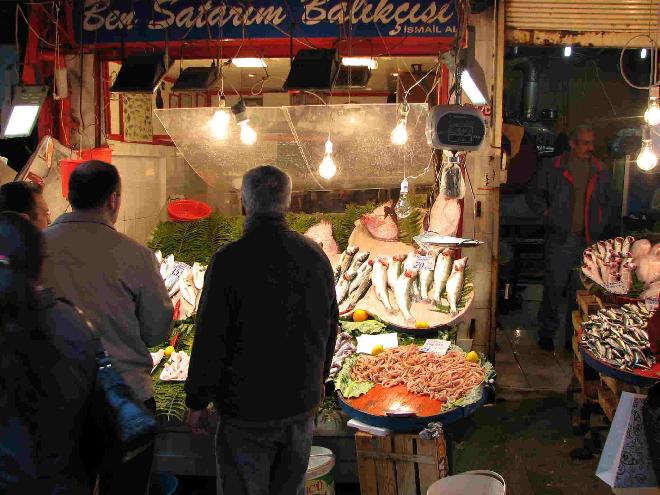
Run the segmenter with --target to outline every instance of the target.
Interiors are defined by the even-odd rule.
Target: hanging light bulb
[[[649,128],[645,127],[642,132],[642,147],[636,159],[637,166],[644,171],[651,171],[657,164],[658,159],[652,147]]]
[[[331,179],[336,173],[337,168],[332,156],[333,150],[333,146],[332,142],[328,139],[325,144],[325,152],[324,157],[319,166],[319,174],[322,178],[327,179]]]
[[[220,139],[227,139],[229,132],[229,128],[230,116],[228,112],[224,110],[218,109],[214,114],[209,124],[213,137]]]
[[[656,97],[651,97],[648,107],[644,114],[644,118],[647,124],[651,126],[655,126],[660,124],[660,106]]]
[[[411,215],[413,209],[408,199],[408,183],[407,179],[404,179],[401,184],[400,191],[400,195],[398,200],[395,206],[395,212],[398,218],[406,218]]]
[[[392,144],[396,145],[401,146],[406,144],[408,139],[407,126],[407,117],[409,110],[409,105],[405,101],[398,109],[398,121],[396,126],[392,131],[390,136]]]
[[[241,127],[240,135],[240,139],[242,143],[246,145],[250,145],[250,146],[255,144],[257,140],[257,133],[252,128],[247,121],[246,121],[238,125]]]

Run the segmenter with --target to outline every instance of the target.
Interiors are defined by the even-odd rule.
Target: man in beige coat
[[[173,308],[161,277],[155,256],[150,250],[115,230],[121,199],[121,182],[116,167],[103,162],[92,161],[81,164],[71,175],[69,185],[69,199],[73,212],[62,215],[45,231],[46,251],[43,279],[44,286],[53,288],[57,296],[67,299],[84,310],[96,326],[112,363],[136,395],[150,410],[155,411],[151,375],[152,361],[147,348],[162,342],[167,338],[171,325]],[[143,493],[147,490],[153,450],[150,450],[100,476],[100,493],[124,494]]]

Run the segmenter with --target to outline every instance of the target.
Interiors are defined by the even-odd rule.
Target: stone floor
[[[492,470],[502,474],[507,484],[507,495],[603,495],[612,493],[610,489],[594,475],[599,460],[597,456],[588,460],[572,460],[569,454],[571,450],[583,446],[583,438],[572,434],[572,414],[576,413],[571,394],[571,366],[572,352],[563,348],[564,336],[561,332],[556,337],[556,351],[552,353],[540,350],[537,345],[536,316],[540,299],[540,287],[531,285],[523,293],[524,302],[521,310],[500,316],[496,341],[497,399],[494,404],[483,407],[472,417],[450,428],[455,443],[452,458],[452,473],[458,473],[476,469]],[[183,479],[180,493],[214,494],[213,479]],[[336,495],[359,495],[359,485],[337,485]]]

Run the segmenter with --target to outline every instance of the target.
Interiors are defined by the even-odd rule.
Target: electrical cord
[[[645,90],[649,90],[660,85],[658,82],[655,74],[656,70],[655,64],[656,64],[655,60],[657,53],[657,45],[655,40],[648,35],[644,34],[640,34],[633,37],[626,43],[620,53],[619,62],[620,73],[625,82],[630,86],[636,89]],[[625,73],[623,63],[625,53],[629,48],[632,42],[640,38],[646,38],[651,41],[652,50],[651,63],[651,72],[648,86],[640,86],[633,83]]]

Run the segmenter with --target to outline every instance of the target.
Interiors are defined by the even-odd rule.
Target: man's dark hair
[[[19,181],[6,183],[0,187],[0,212],[14,212],[22,214],[26,214],[31,217],[35,214],[36,204],[35,195],[42,192],[40,188],[35,184],[29,182]]]
[[[76,210],[89,210],[99,208],[104,205],[112,194],[119,191],[120,187],[120,177],[116,167],[105,162],[93,160],[82,163],[76,168],[69,178],[69,192],[68,199],[72,206]]]

